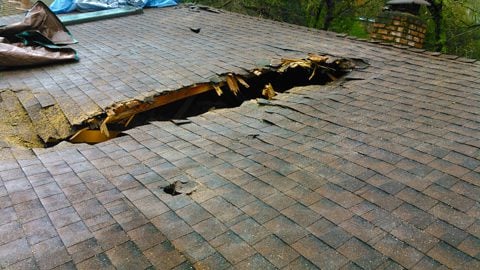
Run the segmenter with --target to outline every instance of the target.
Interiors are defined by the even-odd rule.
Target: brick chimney
[[[371,34],[371,39],[382,42],[392,43],[402,45],[418,48],[422,48],[424,43],[426,28],[426,24],[418,16],[421,5],[430,5],[429,3],[423,0],[392,0],[387,2],[387,6],[378,16],[375,21]]]

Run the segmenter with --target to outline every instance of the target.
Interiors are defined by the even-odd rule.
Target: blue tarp
[[[55,14],[68,13],[75,11],[85,12],[116,8],[125,6],[146,7],[164,7],[173,6],[177,5],[177,1],[173,0],[55,0],[50,6],[50,8]]]

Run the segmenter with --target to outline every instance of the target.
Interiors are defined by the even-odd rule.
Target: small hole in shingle
[[[164,192],[173,196],[176,196],[181,194],[181,193],[176,191],[176,183],[172,183],[174,184],[171,184],[163,188],[163,190]]]

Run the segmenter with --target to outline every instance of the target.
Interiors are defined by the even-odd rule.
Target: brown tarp
[[[0,68],[7,68],[38,65],[66,61],[78,60],[76,51],[70,48],[63,48],[59,46],[77,43],[76,41],[55,14],[42,2],[36,2],[33,6],[27,13],[23,21],[5,26],[0,26]]]

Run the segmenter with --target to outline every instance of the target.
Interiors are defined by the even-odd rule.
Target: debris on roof
[[[79,60],[76,51],[70,48],[61,47],[61,46],[74,44],[76,41],[55,14],[54,15],[43,2],[37,2],[27,13],[22,22],[12,24],[4,26],[0,26],[0,68],[7,68],[37,65]]]
[[[282,59],[276,64],[254,69],[249,73],[240,75],[238,74],[228,73],[208,83],[200,83],[180,89],[146,97],[142,100],[136,99],[115,103],[103,112],[99,112],[95,115],[83,120],[83,124],[74,126],[69,124],[61,110],[54,106],[33,111],[24,119],[33,127],[40,124],[40,128],[28,128],[32,138],[37,138],[37,133],[39,140],[29,139],[22,139],[23,143],[18,143],[17,145],[32,147],[52,146],[54,144],[66,139],[74,143],[99,143],[116,137],[124,130],[130,128],[133,120],[139,115],[176,102],[184,102],[171,117],[176,118],[184,118],[188,109],[190,115],[198,110],[192,108],[195,104],[193,97],[211,91],[215,92],[226,106],[238,106],[244,100],[260,97],[273,99],[277,93],[273,86],[281,92],[295,86],[311,84],[322,84],[334,80],[355,68],[355,63],[347,59],[324,55],[310,54],[304,59],[296,59],[290,58]],[[46,112],[52,112],[54,107],[58,114],[62,132],[56,133],[56,128],[37,120]],[[20,106],[16,108],[11,108],[12,113],[20,113],[29,108]],[[7,137],[15,136],[7,132],[0,141],[8,141]],[[235,100],[231,105],[228,97],[224,98],[227,93]],[[3,124],[8,131],[9,122]],[[136,120],[136,126],[143,121]],[[35,100],[34,95],[29,100]],[[290,81],[286,85],[284,81]],[[49,113],[48,117],[54,117]],[[52,123],[58,123],[50,119]],[[13,128],[12,133],[17,131]],[[164,118],[169,117],[162,114]],[[209,103],[214,104],[214,100]]]
[[[386,269],[480,269],[479,251],[480,135],[480,64],[473,60],[366,42],[335,34],[226,12],[193,12],[184,8],[146,10],[142,16],[130,16],[75,25],[70,28],[80,42],[73,47],[82,54],[82,61],[75,64],[50,65],[37,68],[0,71],[1,114],[4,125],[20,134],[12,140],[27,138],[43,124],[36,115],[49,108],[59,109],[70,126],[86,130],[85,137],[106,137],[98,128],[108,116],[125,116],[106,124],[111,137],[118,126],[128,126],[121,136],[98,144],[72,144],[66,141],[52,147],[27,149],[0,143],[0,268],[13,269],[96,269],[101,267],[113,269],[246,269]],[[277,95],[270,99],[261,92],[269,83]],[[195,35],[189,28],[194,20],[202,29]],[[131,110],[142,110],[162,101],[161,106],[135,114]],[[1,17],[0,22],[18,21],[18,17]],[[118,36],[131,37],[118,42]]]
[[[310,54],[306,59],[281,59],[279,66],[270,66],[259,69],[252,70],[249,74],[238,74],[228,73],[222,76],[221,80],[213,82],[197,84],[173,91],[165,92],[155,96],[150,96],[145,100],[140,100],[136,99],[117,103],[106,109],[106,114],[96,115],[84,121],[84,125],[99,130],[105,135],[105,139],[112,138],[108,125],[114,125],[127,127],[134,117],[139,114],[152,110],[165,105],[210,91],[215,91],[218,96],[222,96],[227,90],[237,98],[242,92],[249,92],[244,95],[254,98],[261,96],[271,100],[276,94],[272,84],[275,77],[270,74],[276,73],[280,76],[284,76],[294,84],[296,81],[299,85],[325,83],[331,81],[337,80],[337,76],[341,76],[355,68],[355,63],[351,60],[324,55]],[[260,85],[258,89],[249,86],[254,82],[250,79],[264,75],[267,81]],[[83,142],[78,138],[85,138],[84,134],[92,129],[82,129],[73,137],[75,142]],[[289,74],[288,71],[298,69],[302,70],[301,74],[295,73]],[[286,90],[285,85],[282,91]],[[289,85],[291,87],[298,85]]]

